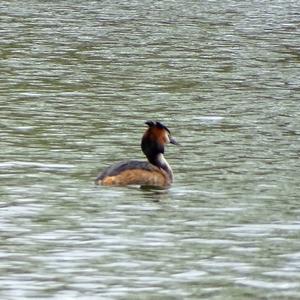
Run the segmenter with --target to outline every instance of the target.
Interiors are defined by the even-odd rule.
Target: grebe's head
[[[142,138],[141,146],[142,150],[147,157],[157,155],[161,153],[163,154],[164,152],[164,145],[168,143],[178,145],[178,144],[175,139],[171,136],[171,132],[170,131],[166,126],[161,123],[157,121],[153,121],[149,120],[151,121],[146,121],[145,124],[149,126],[148,127]]]

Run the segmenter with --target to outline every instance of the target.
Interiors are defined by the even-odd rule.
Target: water
[[[0,1],[0,50],[1,63],[0,86],[1,125],[0,190],[0,295],[1,299],[256,299],[300,299],[300,253],[299,156],[300,152],[299,129],[299,64],[299,1],[144,1],[27,1],[25,6],[18,1]],[[175,182],[168,191],[142,190],[135,187],[125,188],[95,187],[93,182],[99,171],[109,164],[126,158],[143,159],[139,146],[141,136],[145,128],[143,122],[148,119],[155,119],[166,123],[182,147],[168,146],[166,156],[175,173]]]

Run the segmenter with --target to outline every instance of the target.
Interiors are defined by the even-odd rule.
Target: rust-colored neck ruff
[[[164,157],[164,146],[168,141],[168,136],[167,132],[163,129],[153,127],[155,128],[149,128],[145,133],[142,139],[141,146],[143,152],[146,156],[149,162],[154,165],[166,172],[169,177],[172,183],[173,178],[173,174],[172,170],[170,166]]]

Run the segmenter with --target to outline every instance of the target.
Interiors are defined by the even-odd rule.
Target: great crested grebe
[[[173,182],[173,171],[164,157],[164,148],[165,144],[170,143],[178,145],[175,139],[171,137],[170,130],[163,124],[157,121],[148,121],[144,123],[149,126],[142,137],[141,144],[141,149],[149,161],[139,161],[135,160],[123,161],[108,167],[96,178],[95,184],[124,186],[127,185],[155,186],[160,187],[167,187]]]

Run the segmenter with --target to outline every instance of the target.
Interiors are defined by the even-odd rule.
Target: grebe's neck
[[[148,161],[152,164],[162,169],[169,175],[171,183],[173,180],[173,173],[171,168],[167,161],[162,153],[159,153],[154,156],[147,156]]]

